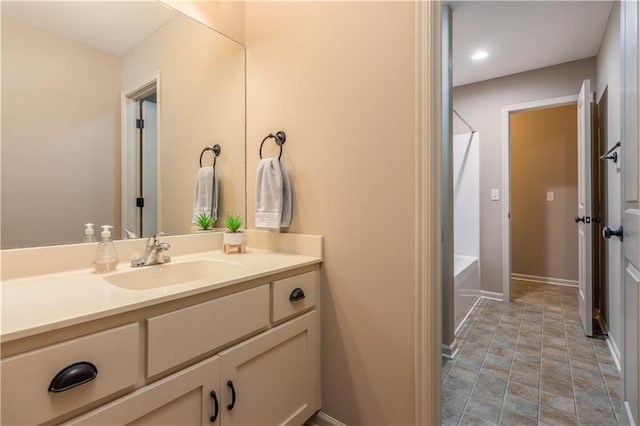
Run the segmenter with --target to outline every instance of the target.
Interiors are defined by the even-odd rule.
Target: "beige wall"
[[[282,158],[293,185],[293,220],[290,231],[325,235],[325,261],[322,270],[322,410],[346,424],[389,425],[413,424],[414,356],[413,336],[414,332],[414,93],[414,4],[410,2],[248,2],[246,8],[248,141],[247,164],[249,226],[254,227],[255,173],[260,142],[267,133],[283,130],[288,134]]]
[[[82,242],[84,223],[113,224],[119,227],[120,209],[120,146],[120,59],[113,55],[3,17],[2,28],[2,248],[23,247]],[[52,76],[58,82],[52,85]]]
[[[577,111],[576,103],[564,106],[512,113],[510,119],[511,189],[511,227],[512,273],[578,281],[577,230],[574,219],[577,203]],[[554,192],[554,201],[547,201],[547,192]]]
[[[240,0],[231,0],[221,1],[217,0],[197,1],[173,0],[160,0],[187,15],[207,25],[232,39],[244,44],[244,14],[245,2]]]
[[[244,215],[245,201],[245,148],[244,47],[230,40],[184,16],[177,16],[132,50],[123,57],[122,82],[124,88],[129,88],[137,82],[156,71],[160,71],[161,91],[159,120],[160,119],[160,221],[159,230],[169,234],[182,234],[190,232],[191,226],[195,180],[199,169],[198,159],[203,147],[221,144],[221,153],[216,166],[220,179],[221,195],[217,226],[221,226],[223,215],[228,212]],[[206,152],[203,158],[203,165],[212,165],[212,152]]]
[[[595,57],[495,79],[454,88],[454,107],[480,133],[482,140],[480,156],[480,189],[481,241],[480,257],[482,290],[502,293],[502,178],[501,144],[502,108],[504,106],[563,96],[578,94],[583,79],[591,79],[592,83],[596,81],[596,59]],[[469,131],[459,119],[454,118],[454,134]],[[490,201],[490,192],[492,188],[500,189],[501,201]]]
[[[621,139],[621,117],[620,112],[621,98],[620,9],[620,2],[614,2],[604,36],[598,53],[597,66],[598,75],[596,100],[599,100],[606,87],[607,91],[607,141],[609,148]],[[606,242],[608,254],[606,261],[608,265],[607,294],[607,323],[610,340],[616,349],[616,356],[620,359],[619,351],[622,340],[623,326],[620,314],[622,298],[621,279],[621,242],[615,237]],[[616,164],[606,161],[603,165],[607,175],[607,187],[606,191],[608,223],[603,224],[616,228],[621,222],[621,190],[620,161]]]

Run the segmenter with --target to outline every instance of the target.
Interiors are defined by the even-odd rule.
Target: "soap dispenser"
[[[114,226],[104,225],[102,227],[101,239],[96,250],[93,263],[94,267],[96,273],[104,273],[112,271],[117,268],[118,258],[116,250],[112,240],[110,230]]]
[[[97,240],[94,235],[93,223],[86,223],[85,225],[84,238],[83,243],[88,243],[97,242]]]

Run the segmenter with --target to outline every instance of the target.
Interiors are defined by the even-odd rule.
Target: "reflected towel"
[[[256,218],[255,223],[256,227],[263,227],[277,230],[281,227],[290,226],[292,205],[290,181],[286,172],[280,161],[276,158],[261,159],[258,164],[256,178]]]
[[[215,188],[213,188],[213,179],[215,171],[212,167],[204,167],[200,169],[196,178],[192,221],[196,224],[197,217],[203,214],[210,214],[216,221],[217,217],[219,188],[219,179],[216,172],[215,181]]]

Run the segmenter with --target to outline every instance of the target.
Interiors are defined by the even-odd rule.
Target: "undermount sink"
[[[177,263],[169,263],[142,267],[138,269],[105,276],[103,280],[112,285],[131,290],[145,290],[204,280],[213,280],[217,281],[236,278],[246,273],[245,267],[236,263],[217,260],[197,260]]]

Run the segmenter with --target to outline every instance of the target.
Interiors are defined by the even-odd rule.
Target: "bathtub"
[[[454,255],[454,322],[456,332],[474,305],[478,301],[480,294],[480,276],[479,272],[478,259],[474,257],[458,255]]]

